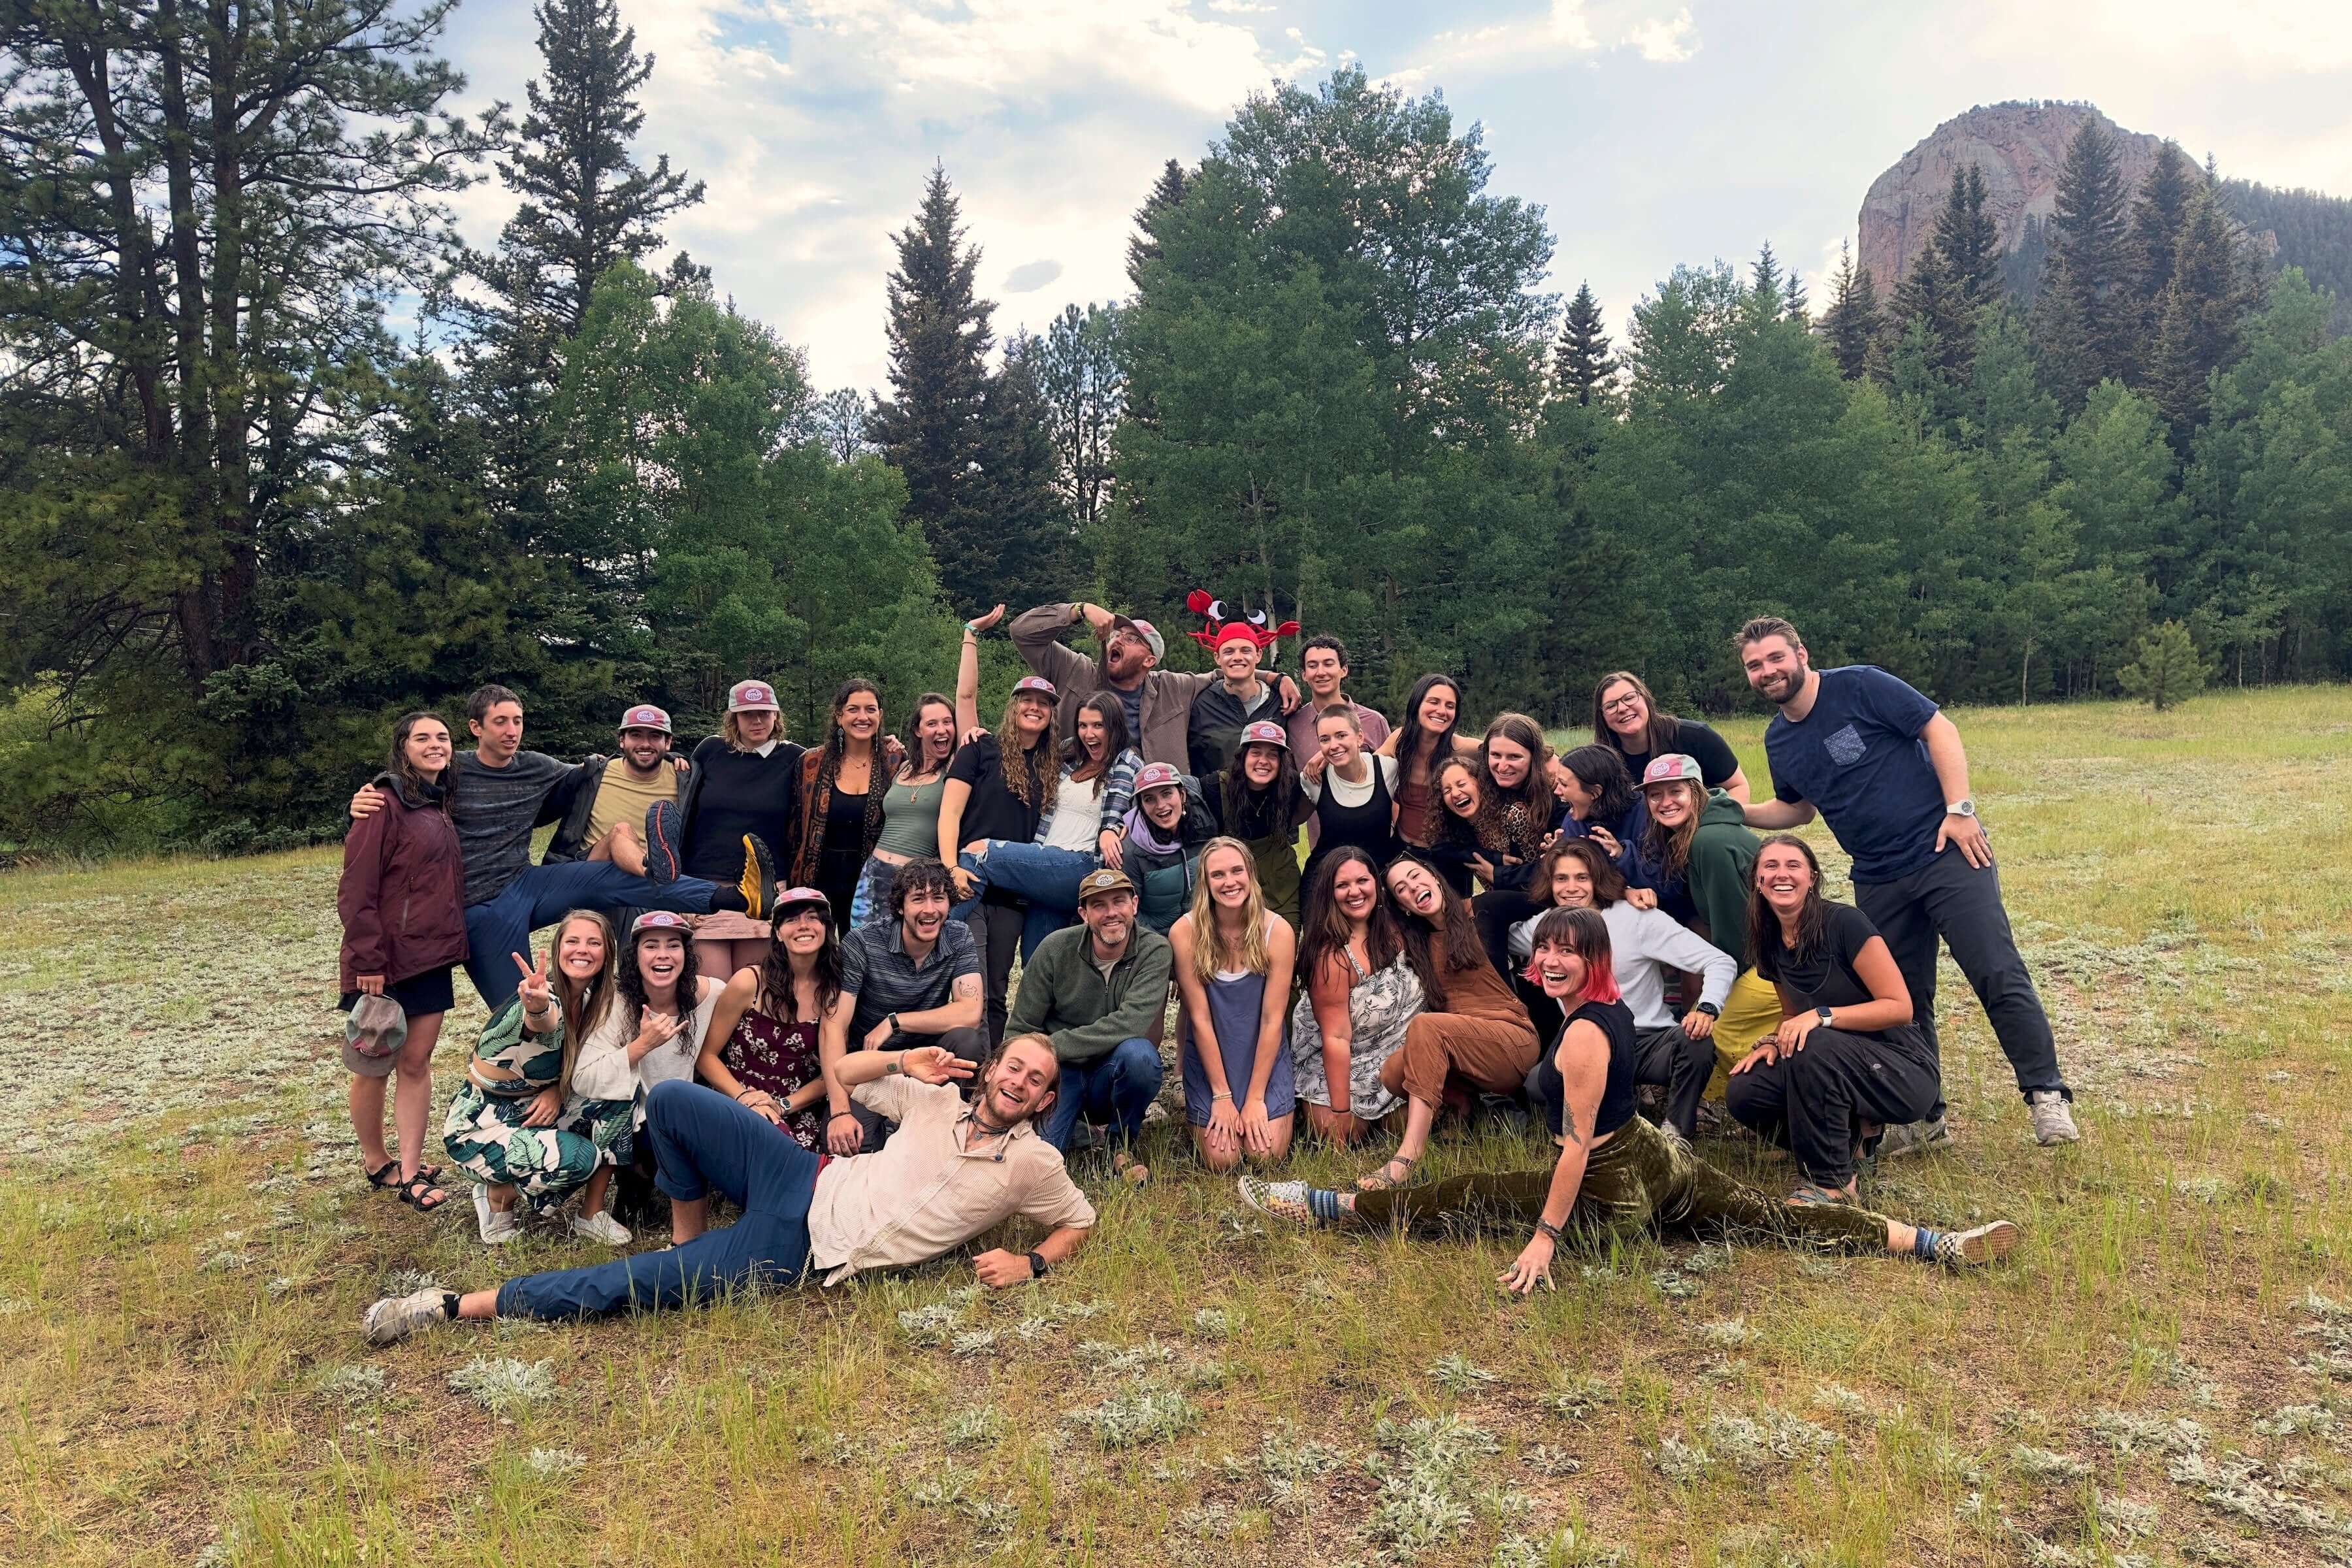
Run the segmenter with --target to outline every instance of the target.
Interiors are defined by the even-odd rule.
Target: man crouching
[[[907,1267],[932,1259],[1019,1214],[1050,1231],[1026,1256],[994,1248],[973,1259],[977,1279],[994,1289],[1037,1278],[1075,1253],[1096,1219],[1094,1210],[1033,1124],[1053,1105],[1058,1069],[1052,1042],[1038,1035],[1011,1037],[981,1072],[982,1094],[968,1106],[952,1085],[975,1068],[941,1047],[850,1054],[838,1064],[840,1079],[858,1102],[899,1123],[899,1131],[877,1152],[822,1159],[750,1110],[709,1089],[677,1079],[656,1084],[646,1100],[645,1130],[658,1158],[657,1184],[673,1201],[673,1247],[578,1268],[526,1276],[463,1295],[434,1289],[375,1302],[362,1317],[368,1341],[386,1345],[442,1320],[504,1317],[557,1320],[685,1307],[740,1286],[795,1285],[815,1270],[830,1287],[866,1268]],[[712,1190],[741,1206],[741,1218],[719,1231],[705,1230]]]

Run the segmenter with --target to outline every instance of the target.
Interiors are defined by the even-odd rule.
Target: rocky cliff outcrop
[[[2089,104],[2012,102],[1975,108],[1943,123],[1871,184],[1860,212],[1856,264],[1870,270],[1882,296],[1889,292],[1930,238],[1955,171],[1977,163],[1987,186],[1987,209],[1997,224],[2004,251],[2016,248],[2030,216],[2046,220],[2054,210],[2057,188],[2068,145],[2086,118],[2098,117],[2116,137],[2121,174],[2128,197],[2151,167],[2162,141],[2156,136],[2123,131]]]

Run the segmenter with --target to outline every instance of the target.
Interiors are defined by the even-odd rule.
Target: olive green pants
[[[1592,1153],[1566,1226],[1582,1244],[1592,1245],[1652,1227],[1708,1229],[1825,1249],[1882,1252],[1887,1244],[1887,1218],[1859,1206],[1835,1204],[1794,1206],[1735,1179],[1699,1160],[1687,1144],[1666,1137],[1648,1121],[1636,1116]],[[1549,1194],[1553,1172],[1546,1170],[1464,1175],[1427,1184],[1360,1194],[1354,1199],[1355,1215],[1364,1224],[1439,1231],[1487,1226],[1531,1230]]]

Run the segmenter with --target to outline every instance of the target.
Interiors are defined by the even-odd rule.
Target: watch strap
[[[1049,1270],[1049,1266],[1040,1252],[1033,1249],[1027,1253],[1027,1258],[1033,1271],[1033,1279],[1041,1279],[1046,1276]]]

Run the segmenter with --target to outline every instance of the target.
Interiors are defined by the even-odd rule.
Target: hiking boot
[[[775,874],[772,856],[767,847],[757,836],[746,834],[742,838],[745,853],[744,868],[738,888],[745,901],[747,917],[756,921],[768,919],[775,896]]]
[[[601,1210],[593,1215],[571,1216],[566,1223],[572,1235],[617,1247],[627,1245],[633,1238],[631,1231],[614,1219],[610,1214]]]
[[[1946,1117],[1937,1116],[1929,1120],[1885,1126],[1874,1151],[1874,1159],[1881,1162],[1950,1147],[1953,1140]]]
[[[2081,1135],[2072,1114],[2070,1105],[2062,1090],[2041,1090],[2028,1096],[2031,1119],[2037,1142],[2044,1146],[2075,1142]]]
[[[646,874],[648,880],[657,885],[667,885],[679,876],[678,847],[680,816],[675,801],[657,801],[648,807],[645,822],[645,847]]]
[[[404,1297],[381,1299],[362,1312],[362,1331],[369,1343],[383,1347],[400,1342],[418,1330],[447,1320],[445,1293],[439,1287],[429,1287]]]

